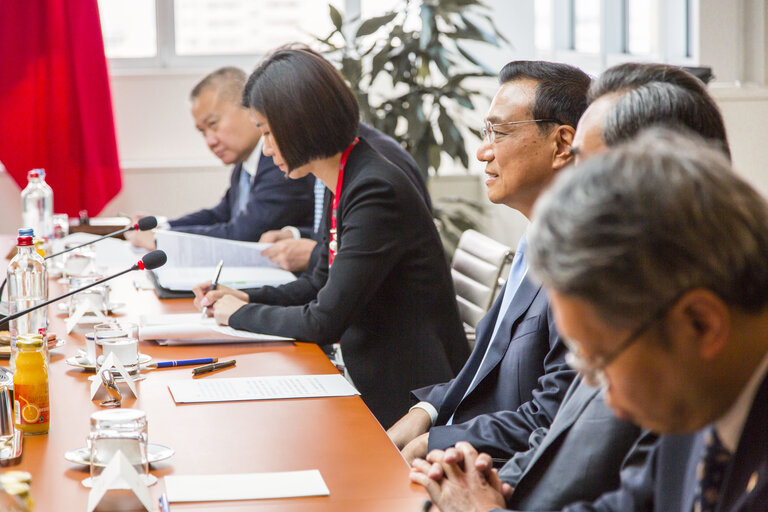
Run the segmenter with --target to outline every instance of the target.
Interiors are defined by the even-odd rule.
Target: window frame
[[[175,45],[175,4],[173,0],[155,0],[155,23],[157,51],[155,56],[135,58],[121,57],[108,58],[110,68],[116,70],[142,70],[149,69],[173,71],[183,69],[206,69],[220,66],[222,62],[235,66],[251,69],[257,60],[263,57],[264,53],[248,54],[230,54],[190,55],[184,56],[176,54]],[[361,8],[361,0],[343,0],[347,16],[359,15]]]

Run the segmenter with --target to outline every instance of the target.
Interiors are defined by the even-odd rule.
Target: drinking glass
[[[104,285],[97,285],[82,291],[70,297],[68,313],[71,317],[79,308],[84,308],[84,316],[91,315],[106,317],[108,310],[108,288]],[[86,276],[73,276],[69,278],[70,289],[77,289],[90,284],[94,283],[99,280],[102,276],[94,275]]]
[[[73,276],[79,276],[88,275],[90,271],[94,268],[95,262],[95,253],[90,245],[69,252],[62,255],[64,257],[62,275],[66,278]],[[66,244],[65,248],[69,247],[76,244]]]
[[[88,446],[90,450],[90,466],[91,486],[95,481],[119,450],[129,462],[146,483],[149,484],[147,449],[148,431],[146,415],[144,411],[136,409],[109,409],[92,413],[90,419],[90,433],[88,439]]]

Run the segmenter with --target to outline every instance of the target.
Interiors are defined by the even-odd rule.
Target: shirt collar
[[[263,147],[263,138],[260,138],[257,145],[247,159],[243,162],[242,166],[245,171],[253,178],[256,174],[262,153]]]
[[[768,370],[768,353],[766,353],[761,362],[744,387],[736,400],[727,413],[715,421],[714,426],[721,441],[725,448],[729,450],[731,454],[735,453],[744,425],[751,410],[755,395],[759,386],[763,381]]]

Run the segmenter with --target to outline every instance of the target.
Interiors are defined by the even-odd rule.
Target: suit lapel
[[[521,482],[528,472],[543,455],[549,446],[557,440],[559,436],[568,431],[589,404],[600,392],[600,388],[588,386],[578,377],[574,383],[575,387],[570,389],[555,417],[548,432],[535,452],[531,460],[528,464],[520,480]]]
[[[474,389],[499,363],[503,358],[512,340],[513,327],[522,317],[529,308],[541,288],[526,276],[523,279],[511,302],[509,309],[505,315],[499,328],[495,342],[491,347],[486,358],[478,372],[478,376],[473,385],[467,393],[471,393]]]
[[[505,284],[487,314],[481,319],[476,328],[476,344],[467,362],[457,376],[454,384],[450,389],[440,408],[437,424],[444,424],[455,410],[470,385],[491,340],[491,336],[499,313],[506,286]]]

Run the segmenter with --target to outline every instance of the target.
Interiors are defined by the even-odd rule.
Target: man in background
[[[261,133],[250,118],[248,110],[241,105],[242,94],[247,76],[242,70],[232,67],[223,67],[204,77],[193,89],[190,95],[192,116],[209,149],[226,165],[234,164],[229,189],[217,205],[159,224],[172,230],[235,240],[258,241],[263,233],[289,224],[304,229],[312,229],[314,201],[312,179],[288,180],[274,164],[271,158],[261,154]],[[136,232],[127,235],[133,245],[151,249],[155,248],[153,232]]]

